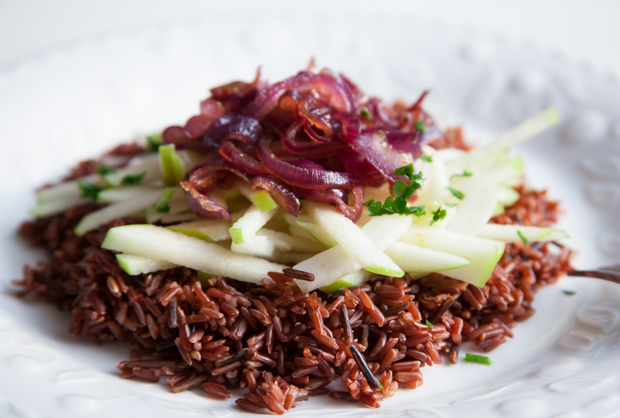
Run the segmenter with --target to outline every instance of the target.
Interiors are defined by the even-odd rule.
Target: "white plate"
[[[194,21],[141,29],[88,41],[35,59],[0,74],[0,137],[2,142],[0,226],[2,233],[0,316],[0,417],[172,416],[177,417],[241,415],[232,402],[213,401],[199,390],[174,395],[165,386],[121,379],[113,366],[128,355],[128,347],[118,343],[101,347],[67,336],[69,315],[45,304],[14,299],[9,280],[21,276],[21,265],[43,256],[16,240],[14,231],[34,202],[31,191],[36,186],[56,178],[79,159],[92,156],[139,132],[150,132],[184,120],[195,112],[210,87],[235,79],[251,80],[258,65],[272,82],[304,68],[312,55],[322,65],[344,72],[368,92],[391,100],[400,97],[413,102],[424,88],[433,89],[426,105],[437,115],[464,126],[471,139],[485,139],[552,104],[558,108],[564,120],[559,128],[518,149],[525,155],[529,177],[535,185],[549,188],[552,197],[561,199],[567,213],[561,225],[571,232],[570,246],[578,250],[577,267],[608,265],[620,260],[620,227],[616,223],[620,197],[620,81],[538,47],[427,21],[412,21],[393,14],[382,16],[359,15],[331,18],[270,14],[213,16],[207,21]],[[492,367],[473,364],[441,365],[424,369],[425,385],[414,391],[402,390],[376,411],[322,397],[299,405],[290,415],[308,417],[321,413],[351,417],[383,414],[428,417],[454,416],[575,417],[612,416],[620,406],[620,286],[588,279],[564,278],[556,285],[541,290],[534,305],[538,314],[516,328],[515,338],[491,353]],[[565,296],[563,289],[576,290],[576,296]]]

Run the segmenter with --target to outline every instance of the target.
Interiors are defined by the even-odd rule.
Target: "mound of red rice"
[[[570,269],[571,251],[556,243],[510,244],[486,285],[482,289],[435,273],[419,280],[377,276],[364,286],[334,294],[304,293],[290,280],[300,272],[276,273],[264,279],[261,287],[219,277],[200,282],[195,271],[184,268],[137,276],[128,276],[119,267],[112,252],[99,248],[108,228],[138,221],[124,218],[79,238],[72,231],[79,220],[98,206],[87,204],[47,218],[24,223],[19,233],[33,245],[48,249],[52,261],[24,267],[24,279],[14,283],[23,288],[19,295],[34,294],[71,312],[70,334],[74,336],[88,336],[98,343],[113,340],[127,341],[134,346],[130,360],[117,364],[123,378],[137,378],[154,382],[165,379],[174,393],[199,387],[217,399],[231,398],[230,388],[241,387],[248,392],[235,402],[240,408],[257,413],[266,409],[280,414],[312,396],[322,395],[379,408],[379,401],[394,395],[398,388],[415,389],[423,384],[422,368],[448,361],[457,363],[461,344],[470,344],[487,353],[514,336],[510,329],[536,312],[531,306],[537,288],[555,281]],[[492,222],[547,226],[555,222],[559,211],[557,203],[547,200],[545,192],[531,192],[519,187],[520,199]],[[435,147],[464,146],[459,130],[452,130]],[[93,161],[81,163],[70,175],[71,179],[91,173],[97,165]],[[138,146],[117,147],[112,153],[127,154],[143,152]],[[329,384],[340,379],[342,385]]]

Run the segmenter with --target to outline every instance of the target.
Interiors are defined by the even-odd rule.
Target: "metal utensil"
[[[582,277],[589,277],[601,279],[613,282],[620,284],[620,264],[615,266],[601,268],[594,270],[576,270],[567,272],[567,276]]]

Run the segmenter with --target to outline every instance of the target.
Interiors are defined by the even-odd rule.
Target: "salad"
[[[471,150],[459,128],[443,130],[423,108],[426,91],[412,104],[383,105],[379,99],[366,96],[350,79],[327,70],[316,72],[308,70],[271,85],[257,77],[252,83],[235,82],[212,89],[210,97],[200,103],[200,112],[185,123],[118,147],[98,159],[82,162],[61,182],[38,190],[32,220],[21,225],[20,232],[31,244],[47,248],[52,260],[25,268],[21,294],[34,293],[71,311],[70,334],[90,337],[97,342],[120,340],[133,343],[132,358],[117,365],[123,377],[167,382],[174,392],[200,387],[215,398],[230,399],[234,387],[248,391],[236,404],[247,411],[284,413],[299,402],[321,394],[374,407],[401,388],[416,388],[423,384],[422,368],[448,361],[458,363],[462,344],[470,347],[463,359],[489,365],[492,359],[484,355],[513,336],[512,328],[535,313],[531,306],[536,288],[555,281],[570,269],[571,251],[557,241],[567,237],[566,232],[552,227],[559,213],[558,203],[524,184],[522,158],[511,155],[511,148],[558,124],[557,111],[548,109],[503,134],[488,144]]]

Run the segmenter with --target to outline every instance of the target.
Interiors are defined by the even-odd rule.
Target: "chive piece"
[[[428,327],[432,329],[433,327],[434,329],[434,325],[427,319],[426,318],[425,323]]]
[[[433,162],[433,160],[432,156],[423,154],[423,155],[420,156],[420,159],[427,162]]]
[[[569,296],[572,296],[576,294],[576,292],[575,291],[563,290],[563,293]]]
[[[82,197],[96,199],[99,192],[104,189],[87,180],[78,180],[77,183],[82,192]]]
[[[415,128],[419,131],[423,133],[425,133],[427,130],[426,126],[422,120],[417,120],[415,123]]]
[[[127,175],[123,177],[121,181],[121,185],[132,186],[139,185],[142,180],[146,174],[146,171],[138,173]]]
[[[464,199],[465,197],[464,193],[451,187],[447,187],[447,188],[453,196],[460,200]]]
[[[163,213],[167,213],[171,210],[170,209],[169,203],[170,199],[174,193],[174,189],[170,188],[166,188],[163,194],[160,198],[153,206],[153,207],[156,212]]]
[[[146,138],[149,148],[152,152],[157,152],[159,148],[162,144],[162,138],[161,133],[154,133],[156,134],[147,135]]]
[[[517,230],[517,233],[520,238],[523,242],[524,244],[528,245],[528,240],[523,233],[519,230]]]
[[[467,353],[466,352],[465,361],[488,365],[492,365],[492,361],[488,357],[484,356]]]
[[[365,107],[362,107],[360,111],[360,116],[363,118],[369,118],[370,116],[369,110]]]
[[[100,175],[104,176],[115,173],[117,171],[109,167],[101,165],[102,166],[98,166],[96,170]]]
[[[451,178],[458,177],[470,177],[474,174],[472,172],[465,170],[464,169],[463,173],[459,174],[455,174],[451,176]]]

